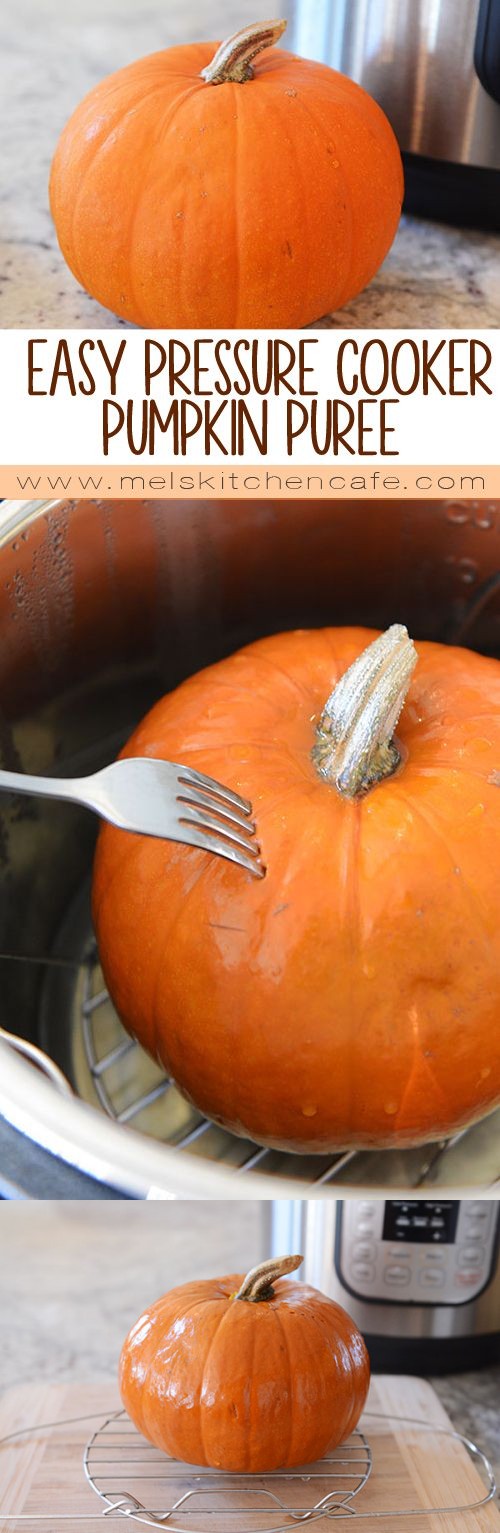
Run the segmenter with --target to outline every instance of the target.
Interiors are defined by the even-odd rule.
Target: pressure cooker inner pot
[[[500,657],[500,503],[465,501],[392,503],[381,509],[374,502],[309,502],[62,502],[26,511],[18,530],[0,546],[0,757],[3,768],[70,776],[91,772],[113,759],[139,719],[158,696],[190,674],[264,634],[297,627],[359,623],[378,628],[404,621],[413,637],[460,643]],[[198,1188],[207,1156],[229,1172],[246,1168],[305,1181],[374,1184],[383,1178],[386,1184],[427,1185],[452,1178],[484,1185],[499,1176],[497,1113],[444,1149],[439,1144],[406,1152],[300,1157],[269,1152],[205,1123],[124,1032],[104,989],[90,920],[90,884],[97,820],[83,809],[46,800],[0,797],[0,1021],[3,1027],[37,1044],[63,1069],[77,1094],[110,1116],[191,1155]]]

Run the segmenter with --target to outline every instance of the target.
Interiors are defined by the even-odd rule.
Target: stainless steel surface
[[[229,1527],[228,1519],[236,1516],[241,1533],[284,1533],[300,1524],[350,1519],[430,1518],[435,1516],[479,1510],[496,1496],[494,1469],[482,1449],[461,1433],[412,1417],[397,1416],[398,1429],[409,1427],[413,1447],[416,1435],[421,1433],[424,1452],[426,1432],[463,1444],[478,1470],[484,1485],[484,1495],[471,1502],[446,1505],[436,1498],[436,1504],[372,1510],[365,1508],[362,1494],[377,1463],[377,1432],[397,1419],[388,1413],[365,1409],[359,1425],[348,1439],[319,1462],[292,1470],[277,1470],[265,1475],[227,1474],[168,1459],[139,1434],[124,1411],[118,1410],[100,1420],[86,1415],[21,1429],[0,1440],[0,1450],[35,1434],[39,1442],[45,1433],[71,1426],[71,1448],[64,1444],[66,1474],[69,1452],[72,1456],[75,1484],[82,1473],[102,1504],[98,1513],[73,1514],[58,1486],[57,1474],[53,1482],[53,1513],[0,1511],[3,1523],[29,1521],[35,1525],[69,1520],[73,1522],[123,1518],[149,1526],[169,1527],[173,1533],[185,1533],[199,1528],[201,1515],[220,1533]],[[94,1418],[98,1423],[81,1451],[76,1430]],[[374,1446],[370,1443],[370,1423]],[[52,1460],[57,1468],[57,1452]]]
[[[474,66],[474,52],[480,0],[325,0],[313,5],[307,0],[295,0],[288,34],[292,50],[322,61],[349,75],[375,97],[390,119],[402,150],[444,161],[500,170],[500,106],[481,85]]]
[[[237,863],[254,876],[263,877],[258,845],[248,838],[255,836],[256,827],[251,818],[252,806],[237,794],[213,779],[183,765],[150,758],[129,758],[111,764],[89,776],[66,779],[0,770],[0,791],[75,803],[89,809],[122,830],[170,840],[197,847]]]
[[[303,1280],[319,1288],[345,1307],[365,1335],[386,1337],[443,1339],[495,1334],[500,1331],[500,1263],[498,1259],[493,1274],[486,1288],[471,1301],[457,1306],[436,1301],[427,1304],[379,1302],[355,1298],[340,1281],[335,1265],[334,1254],[340,1203],[338,1199],[325,1201],[282,1200],[273,1204],[271,1219],[271,1255],[285,1249],[301,1249],[304,1253]],[[491,1200],[492,1218],[498,1220],[498,1203]]]
[[[402,619],[417,638],[457,639],[500,655],[500,506],[495,502],[388,503],[381,518],[370,503],[239,503],[237,518],[230,503],[149,502],[28,504],[0,506],[0,758],[4,769],[69,776],[97,770],[114,756],[153,700],[187,675],[266,632],[310,624],[363,622],[379,628]],[[89,884],[95,835],[95,822],[77,807],[22,798],[0,805],[0,1023],[42,1049],[68,1077],[75,1092],[73,1100],[54,1099],[54,1089],[0,1041],[0,1112],[22,1132],[88,1174],[136,1196],[299,1196],[307,1186],[321,1196],[333,1181],[354,1190],[492,1186],[500,1175],[500,1112],[450,1142],[413,1151],[320,1158],[279,1155],[237,1139],[200,1119],[141,1050],[126,1037],[105,993],[95,956],[90,919]]]

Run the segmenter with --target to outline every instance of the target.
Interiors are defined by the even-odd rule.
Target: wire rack
[[[448,1427],[438,1427],[418,1419],[365,1410],[361,1426],[340,1446],[320,1462],[291,1470],[278,1470],[266,1475],[225,1474],[172,1460],[148,1443],[137,1431],[122,1409],[102,1417],[85,1415],[24,1428],[0,1440],[0,1464],[2,1450],[21,1440],[36,1436],[38,1445],[43,1434],[82,1424],[94,1419],[98,1422],[87,1441],[76,1446],[71,1471],[75,1486],[83,1478],[102,1503],[98,1512],[77,1512],[61,1504],[56,1465],[52,1466],[53,1510],[41,1513],[0,1510],[1,1522],[44,1524],[70,1521],[72,1526],[80,1522],[125,1518],[147,1526],[167,1528],[172,1533],[231,1533],[236,1519],[239,1533],[284,1533],[304,1523],[326,1523],[335,1519],[396,1519],[456,1514],[479,1510],[493,1499],[497,1490],[493,1469],[485,1454],[475,1443]],[[377,1432],[384,1431],[397,1419],[398,1431],[408,1428],[412,1442],[428,1433],[462,1444],[479,1470],[485,1493],[468,1503],[393,1507],[381,1504],[380,1485],[391,1477],[377,1465]],[[379,1484],[375,1505],[368,1506],[363,1495],[373,1470]],[[370,1442],[367,1423],[373,1421],[375,1432]]]
[[[78,993],[79,1023],[90,1081],[99,1105],[107,1115],[121,1123],[130,1123],[177,1149],[220,1162],[238,1178],[250,1170],[269,1177],[276,1175],[304,1181],[304,1187],[315,1188],[338,1182],[343,1186],[352,1182],[367,1185],[381,1181],[415,1189],[438,1185],[445,1179],[445,1163],[467,1137],[471,1164],[468,1180],[473,1181],[474,1146],[477,1142],[478,1184],[495,1180],[500,1171],[499,1165],[490,1178],[484,1176],[482,1133],[480,1126],[465,1129],[451,1138],[407,1151],[362,1152],[357,1150],[326,1156],[293,1155],[272,1150],[232,1135],[199,1114],[181,1096],[174,1083],[157,1064],[147,1058],[140,1046],[126,1034],[109,998],[95,948],[88,956]],[[500,1120],[500,1112],[488,1120],[493,1142],[495,1138],[494,1119]]]
[[[250,1171],[271,1183],[277,1178],[303,1184],[305,1192],[327,1186],[421,1190],[456,1185],[483,1188],[496,1186],[500,1176],[500,1109],[448,1139],[404,1150],[354,1151],[325,1155],[292,1154],[269,1149],[230,1133],[207,1119],[183,1098],[171,1078],[124,1030],[105,987],[91,927],[89,885],[85,879],[71,908],[72,950],[77,949],[71,959],[53,954],[28,958],[0,955],[16,965],[35,964],[43,974],[38,1019],[39,1046],[0,1028],[0,1039],[25,1056],[65,1094],[75,1093],[121,1126],[131,1125],[142,1134],[164,1144],[167,1149],[192,1156],[194,1174],[208,1162],[236,1181]]]
[[[367,1482],[372,1466],[372,1453],[364,1433],[358,1430],[341,1446],[320,1463],[295,1471],[277,1471],[265,1476],[231,1474],[174,1463],[141,1438],[123,1412],[105,1422],[91,1437],[84,1453],[84,1472],[89,1483],[110,1510],[123,1512],[151,1525],[167,1526],[176,1533],[173,1519],[177,1520],[179,1533],[190,1533],[200,1519],[231,1533],[229,1518],[236,1518],[243,1533],[282,1533],[295,1523],[314,1521],[345,1509],[351,1514],[353,1500]],[[148,1504],[143,1501],[145,1482],[148,1487]],[[259,1526],[263,1513],[265,1526]]]

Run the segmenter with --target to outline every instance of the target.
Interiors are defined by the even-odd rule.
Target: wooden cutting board
[[[484,1493],[482,1479],[462,1443],[438,1429],[452,1427],[430,1384],[415,1378],[379,1376],[372,1383],[367,1410],[360,1424],[372,1451],[373,1465],[370,1477],[341,1519],[344,1524],[364,1513],[359,1529],[414,1533],[500,1533],[500,1512],[493,1501],[479,1510],[424,1513],[423,1508],[455,1508],[479,1500]],[[34,1425],[35,1431],[11,1444],[0,1446],[0,1533],[33,1533],[33,1529],[93,1533],[105,1507],[84,1477],[83,1452],[89,1437],[121,1407],[115,1386],[105,1382],[94,1386],[37,1385],[10,1390],[0,1402],[0,1436]],[[345,1489],[362,1469],[365,1450],[357,1439],[338,1454],[347,1462],[335,1468],[343,1479],[325,1481],[322,1467],[292,1482],[277,1474],[252,1480],[250,1497],[245,1491],[251,1481],[225,1477],[223,1497],[219,1495],[220,1476],[175,1465],[143,1442],[125,1418],[100,1431],[90,1459],[93,1472],[115,1495],[126,1490],[156,1510],[164,1510],[191,1488],[197,1494],[164,1525],[167,1530],[180,1527],[183,1533],[261,1533],[265,1529],[297,1528],[297,1521],[286,1516],[279,1501],[302,1510],[338,1485]],[[312,1523],[319,1533],[327,1533],[339,1514]],[[409,1518],[387,1514],[416,1508],[421,1512]],[[120,1514],[107,1513],[105,1521],[117,1526]],[[407,1425],[407,1418],[417,1418],[426,1428]],[[49,1424],[64,1420],[67,1424],[57,1428]]]

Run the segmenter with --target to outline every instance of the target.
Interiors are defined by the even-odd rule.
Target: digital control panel
[[[491,1274],[495,1253],[499,1204],[493,1201],[411,1200],[348,1200],[339,1208],[335,1257],[336,1274],[349,1292],[364,1300],[422,1304],[461,1304],[474,1299],[484,1288]]]
[[[382,1232],[382,1240],[387,1241],[399,1241],[403,1243],[449,1244],[454,1242],[457,1229],[459,1206],[457,1201],[450,1200],[439,1203],[411,1200],[386,1202]]]

